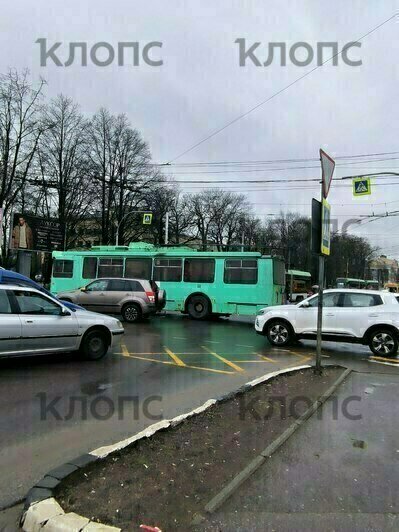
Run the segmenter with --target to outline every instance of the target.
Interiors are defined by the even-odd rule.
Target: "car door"
[[[84,289],[79,295],[78,304],[81,305],[88,310],[96,312],[106,312],[106,294],[108,287],[109,279],[98,279],[87,285]]]
[[[343,292],[343,298],[342,305],[337,313],[337,332],[342,335],[357,337],[362,337],[367,329],[372,325],[377,322],[379,317],[382,317],[384,309],[383,301],[380,295],[369,293],[364,293],[353,291]]]
[[[317,330],[318,297],[318,295],[316,295],[297,306],[296,319],[295,318],[296,325],[295,329],[298,334],[316,334]],[[340,298],[340,292],[328,292],[323,295],[323,313],[322,330],[323,334],[333,334],[336,330],[336,312],[339,306]]]
[[[132,282],[128,280],[120,279],[110,279],[108,285],[106,297],[107,303],[107,308],[106,312],[115,313],[119,313],[121,309],[120,302],[128,296],[132,296]]]
[[[21,321],[15,306],[12,306],[12,302],[9,297],[9,290],[0,289],[0,356],[5,355],[16,354],[20,351],[21,345],[21,332],[22,330]]]
[[[62,306],[52,299],[42,294],[35,291],[29,291],[14,289],[12,293],[18,307],[19,315],[21,323],[21,352],[25,352],[29,353],[33,352],[42,353],[53,351],[71,351],[77,348],[79,343],[79,333],[78,322],[73,312],[69,311],[64,315]]]

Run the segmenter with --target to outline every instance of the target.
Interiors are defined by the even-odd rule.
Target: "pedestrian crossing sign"
[[[356,196],[370,195],[371,193],[371,182],[370,177],[357,177],[359,178],[355,178],[352,180],[353,186],[353,195]]]
[[[152,223],[152,213],[145,213],[143,216],[143,225],[151,225]]]

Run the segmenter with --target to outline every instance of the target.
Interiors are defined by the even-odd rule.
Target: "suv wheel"
[[[190,298],[187,306],[187,310],[189,315],[192,319],[203,320],[209,317],[211,310],[211,306],[209,300],[205,297],[201,295],[195,295]]]
[[[123,307],[122,312],[122,316],[125,322],[132,323],[139,321],[142,315],[142,313],[141,309],[138,304],[130,303],[128,303]]]
[[[89,360],[98,360],[104,357],[108,350],[108,345],[107,340],[105,334],[101,331],[97,331],[95,330],[88,333],[84,338],[82,342],[81,351],[85,358]]]
[[[375,331],[370,335],[369,344],[369,348],[375,355],[385,357],[392,357],[397,353],[398,349],[398,341],[395,335],[392,331],[385,329],[380,329]]]
[[[279,320],[275,320],[267,325],[266,332],[267,337],[269,341],[272,345],[281,347],[286,345],[290,343],[293,339],[293,334],[291,329],[289,325],[285,321]]]

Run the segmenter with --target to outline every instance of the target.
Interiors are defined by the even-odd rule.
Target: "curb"
[[[270,444],[256,457],[215,496],[207,504],[204,509],[206,514],[212,514],[221,507],[221,506],[249,477],[261,467],[272,454],[278,450],[298,428],[304,424],[335,391],[338,387],[348,376],[353,371],[350,369],[346,369],[328,390],[321,395],[296,421],[277,438]],[[206,518],[198,514],[193,523],[197,525]],[[333,366],[325,366],[328,367],[335,367]]]
[[[62,480],[75,471],[107,456],[111,453],[122,449],[134,442],[141,439],[150,437],[158,431],[178,425],[185,420],[202,412],[218,402],[225,401],[252,388],[257,385],[265,382],[283,374],[287,374],[311,368],[309,364],[275,371],[262,376],[245,384],[235,391],[216,398],[207,400],[203,405],[187,413],[168,420],[163,420],[150,426],[137,434],[111,445],[101,447],[80,456],[48,472],[28,493],[25,501],[24,510],[20,524],[23,531],[28,532],[38,532],[42,530],[48,532],[89,532],[93,531],[114,532],[120,532],[121,529],[101,524],[71,512],[66,514],[54,497],[54,490]],[[229,497],[232,492],[226,497],[220,495],[232,484],[236,481],[237,487],[257,469],[266,459],[263,455],[267,448],[209,503],[206,508],[216,509],[214,501],[218,496],[220,501],[218,507]],[[350,370],[346,370],[340,377],[336,386],[349,374]],[[287,431],[276,440],[280,440]],[[299,426],[298,419],[294,425]],[[196,516],[201,520],[203,516]],[[242,481],[236,480],[239,476]],[[327,367],[337,367],[332,365]]]

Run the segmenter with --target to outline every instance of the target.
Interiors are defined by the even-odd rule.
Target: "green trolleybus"
[[[278,257],[264,256],[257,252],[207,252],[197,251],[187,247],[158,247],[145,243],[132,243],[128,246],[96,246],[87,251],[77,251],[53,252],[53,267],[51,283],[51,290],[54,294],[79,288],[87,284],[94,279],[107,277],[155,280],[159,287],[166,290],[167,297],[166,310],[188,312],[192,318],[203,319],[212,314],[227,315],[234,314],[249,315],[254,314],[263,307],[282,304],[284,300],[285,274],[284,260]]]

